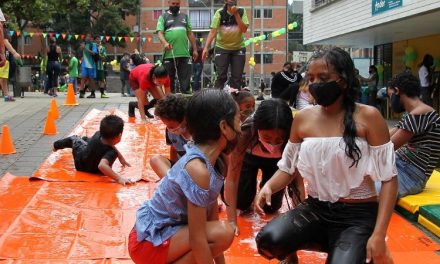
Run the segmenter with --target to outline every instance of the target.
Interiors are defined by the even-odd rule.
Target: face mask
[[[391,108],[393,112],[397,113],[401,113],[405,112],[405,109],[403,105],[400,101],[400,95],[392,94],[391,97]]]
[[[337,81],[329,81],[331,82],[321,83],[314,83],[309,85],[310,91],[312,95],[315,99],[317,103],[317,104],[321,105],[325,107],[330,105],[334,103],[339,97],[342,93],[342,90],[338,84]]]
[[[260,138],[259,139],[260,142],[266,150],[270,153],[274,153],[278,150],[280,150],[280,147],[284,144],[282,143],[274,145],[269,143],[265,141]]]
[[[370,71],[369,70],[369,74],[372,74],[374,72]]]
[[[181,6],[170,6],[169,8],[170,12],[174,15],[177,15],[179,13],[180,7]]]

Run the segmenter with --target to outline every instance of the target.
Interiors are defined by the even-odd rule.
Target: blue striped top
[[[149,241],[155,246],[161,245],[165,241],[177,233],[180,228],[188,224],[187,200],[198,206],[207,208],[208,216],[212,203],[217,203],[217,198],[220,192],[224,182],[223,176],[216,171],[203,152],[190,141],[185,147],[186,153],[168,172],[157,187],[152,199],[145,202],[137,211],[135,227],[139,241],[145,240]],[[186,169],[186,164],[193,159],[200,159],[204,161],[210,173],[210,186],[209,190],[202,189],[193,181]]]

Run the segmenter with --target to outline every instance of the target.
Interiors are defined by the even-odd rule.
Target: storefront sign
[[[403,0],[372,0],[372,14],[373,16],[402,6],[402,4]]]

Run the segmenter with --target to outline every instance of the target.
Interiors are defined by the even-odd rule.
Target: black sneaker
[[[86,97],[89,98],[96,98],[95,94],[93,93],[88,96]]]
[[[85,94],[86,93],[80,92],[79,93],[79,98],[84,98]]]

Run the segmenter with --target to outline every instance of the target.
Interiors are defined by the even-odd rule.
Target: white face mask
[[[264,140],[259,137],[259,140],[262,146],[270,153],[274,153],[280,150],[283,144],[283,143],[278,144],[274,145],[264,141]]]

